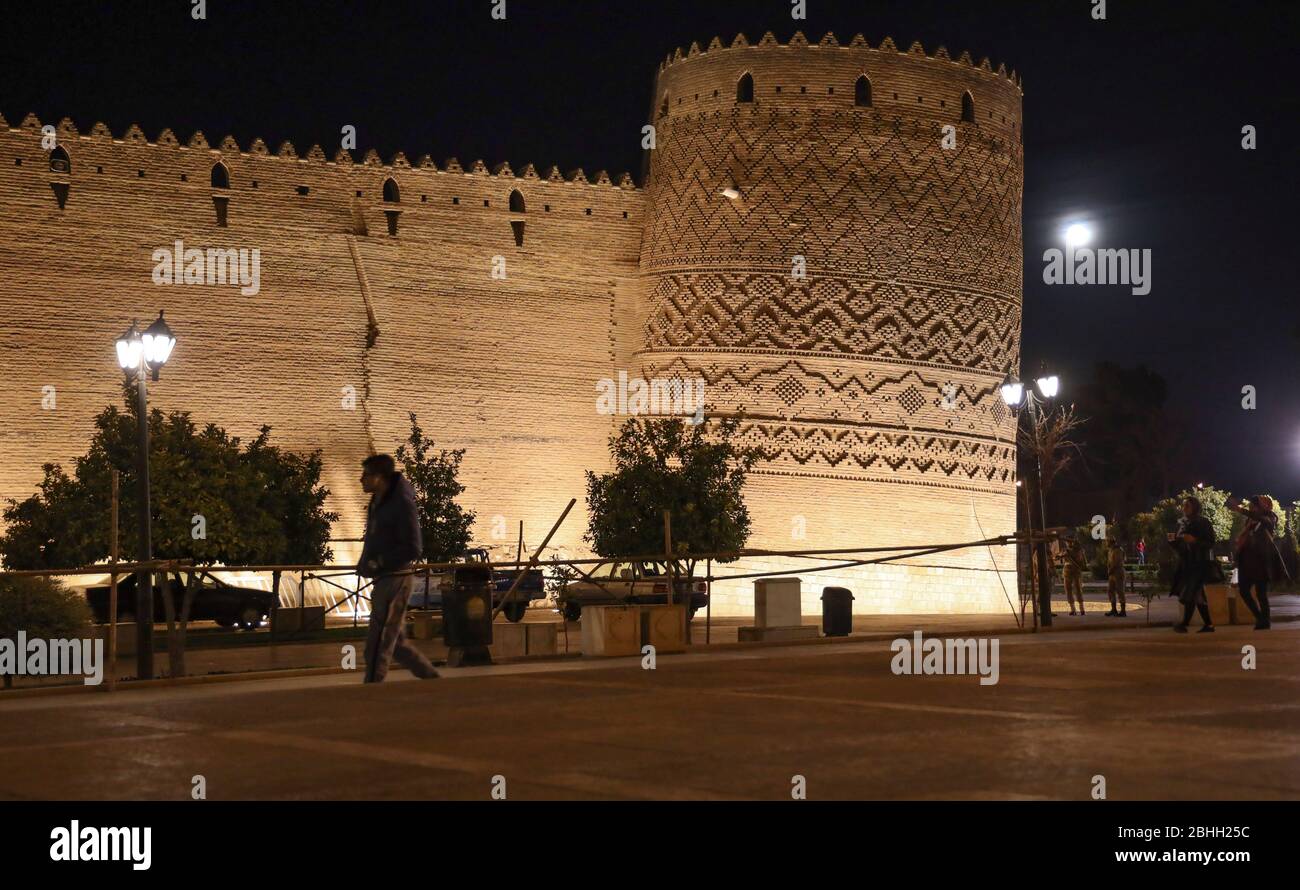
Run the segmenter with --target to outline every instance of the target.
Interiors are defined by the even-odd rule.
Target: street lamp
[[[1017,433],[1019,429],[1020,408],[1027,407],[1031,425],[1035,432],[1034,450],[1037,485],[1040,503],[1040,519],[1043,535],[1039,545],[1039,609],[1042,626],[1051,626],[1051,582],[1048,564],[1045,501],[1042,485],[1041,455],[1038,450],[1036,439],[1038,418],[1037,412],[1047,401],[1055,398],[1060,392],[1060,378],[1044,366],[1035,380],[1038,396],[1033,389],[1025,386],[1013,372],[1009,372],[1000,389],[1002,398],[1017,420]],[[1027,517],[1031,533],[1033,528],[1032,517],[1027,503]]]
[[[149,377],[157,381],[163,366],[168,360],[175,345],[175,339],[160,310],[158,318],[141,333],[135,322],[116,341],[116,354],[128,382],[135,382],[137,390],[137,463],[140,549],[137,558],[140,562],[152,561],[147,382]],[[153,677],[152,639],[154,611],[152,573],[148,571],[137,572],[136,603],[137,656],[137,674],[139,679],[149,679]]]

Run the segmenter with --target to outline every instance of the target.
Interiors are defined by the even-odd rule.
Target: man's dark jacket
[[[422,551],[422,532],[414,489],[402,474],[396,473],[392,478],[381,499],[372,498],[367,510],[367,526],[362,553],[357,571],[362,577],[375,577],[391,573],[420,558]]]

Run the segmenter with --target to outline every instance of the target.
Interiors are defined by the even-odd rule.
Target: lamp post
[[[1035,380],[1038,395],[1019,380],[1013,372],[1009,372],[1001,388],[1001,396],[1016,418],[1018,434],[1021,406],[1026,407],[1035,438],[1033,445],[1036,471],[1036,480],[1040,504],[1040,523],[1043,534],[1038,544],[1039,572],[1039,614],[1042,627],[1051,626],[1051,578],[1046,533],[1045,498],[1042,485],[1042,465],[1036,439],[1039,409],[1058,395],[1060,387],[1059,377],[1044,369]],[[1031,533],[1033,529],[1032,517],[1028,499],[1026,499],[1027,518]]]
[[[160,311],[159,317],[141,333],[135,322],[116,341],[117,358],[129,382],[134,382],[137,390],[137,455],[139,546],[137,561],[146,562],[152,560],[147,385],[150,376],[156,382],[175,345],[175,340]],[[154,613],[152,572],[142,571],[137,574],[136,595],[137,673],[138,679],[150,679],[153,675],[153,623]]]

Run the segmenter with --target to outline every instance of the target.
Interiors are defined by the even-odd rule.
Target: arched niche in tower
[[[229,170],[223,162],[219,161],[213,165],[210,178],[212,189],[230,189],[230,177]]]
[[[857,79],[855,86],[855,98],[854,102],[856,107],[870,107],[873,105],[872,96],[872,85],[870,79],[864,74]]]
[[[752,103],[754,99],[755,86],[753,77],[751,73],[747,72],[739,79],[737,86],[737,103]]]
[[[968,123],[975,123],[975,105],[973,97],[970,91],[965,91],[962,97],[962,106],[961,121]]]
[[[68,153],[63,146],[56,146],[50,151],[49,160],[49,168],[51,172],[68,176],[71,172],[71,161]]]

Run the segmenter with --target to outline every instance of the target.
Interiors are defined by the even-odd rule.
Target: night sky
[[[5,8],[0,71],[0,110],[14,127],[29,110],[49,124],[69,115],[84,133],[100,119],[117,135],[138,122],[150,139],[169,126],[183,142],[197,128],[215,145],[229,132],[245,147],[259,135],[273,148],[286,138],[302,153],[319,142],[332,157],[344,123],[358,127],[358,158],[373,146],[386,161],[394,152],[484,162],[640,173],[640,130],[649,109],[654,72],[667,51],[743,31],[753,42],[769,29],[784,43],[797,28],[815,42],[829,29],[843,42],[861,31],[874,46],[888,34],[904,49],[914,40],[1006,64],[1023,76],[1025,95],[1025,302],[1023,368],[1050,358],[1062,375],[1064,395],[1100,361],[1149,366],[1170,381],[1172,408],[1187,418],[1190,440],[1176,464],[1176,484],[1204,481],[1244,494],[1267,491],[1287,501],[1300,498],[1300,305],[1297,293],[1297,67],[1300,3],[1203,3],[1109,0],[1107,21],[1093,21],[1091,0],[833,2],[808,0],[806,21],[792,21],[787,0],[508,0],[506,22],[490,19],[491,0],[207,1],[207,21],[192,20],[190,0],[109,3],[44,0]],[[1137,297],[1126,287],[1050,287],[1042,284],[1042,251],[1060,244],[1061,225],[1080,216],[1097,225],[1093,246],[1153,250],[1153,291]],[[1259,150],[1242,151],[1241,128],[1258,127]],[[1244,385],[1257,387],[1258,410],[1241,409]]]

